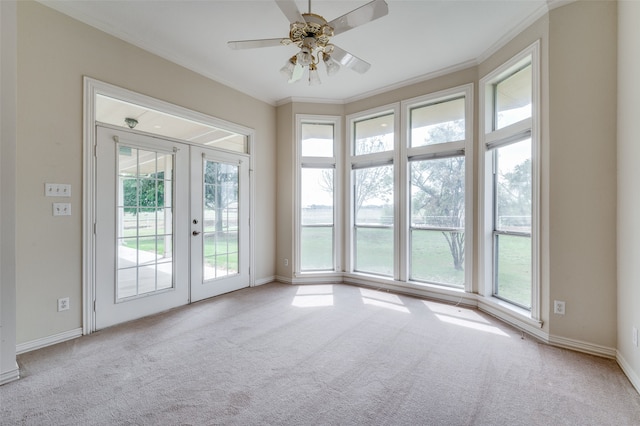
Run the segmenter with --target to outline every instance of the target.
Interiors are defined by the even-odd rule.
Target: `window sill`
[[[546,341],[546,333],[542,332],[543,322],[531,317],[531,312],[494,297],[486,297],[477,295],[478,309],[488,313],[516,327],[524,330]]]

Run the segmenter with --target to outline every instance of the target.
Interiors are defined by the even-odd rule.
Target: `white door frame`
[[[82,255],[83,271],[82,275],[83,305],[83,334],[89,334],[95,331],[95,268],[96,264],[95,247],[96,242],[95,233],[96,208],[95,204],[96,196],[96,160],[95,156],[96,138],[96,95],[104,95],[176,116],[242,134],[247,136],[247,148],[249,156],[250,183],[249,194],[250,200],[249,259],[250,269],[249,286],[255,286],[255,232],[253,227],[255,210],[255,177],[253,172],[255,161],[253,154],[255,142],[255,133],[253,129],[190,110],[176,105],[84,76],[83,121],[83,210],[82,215],[83,229],[83,242]]]

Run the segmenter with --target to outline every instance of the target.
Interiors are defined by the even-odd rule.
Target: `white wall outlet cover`
[[[71,204],[69,203],[53,203],[53,216],[70,216],[71,214]]]
[[[58,312],[69,310],[70,306],[70,301],[69,297],[64,297],[66,298],[60,298],[57,300],[58,304]]]
[[[565,313],[565,302],[563,301],[554,300],[554,313],[560,315],[564,315]]]

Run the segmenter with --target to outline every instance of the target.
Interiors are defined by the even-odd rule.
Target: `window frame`
[[[473,225],[475,214],[473,203],[474,167],[474,145],[473,141],[474,117],[474,83],[463,85],[402,101],[401,105],[403,117],[402,124],[402,132],[403,138],[400,155],[403,160],[401,165],[404,178],[401,183],[402,187],[404,214],[404,220],[401,250],[403,262],[401,280],[406,282],[422,286],[437,286],[452,289],[460,289],[461,287],[444,283],[411,280],[411,209],[410,162],[419,160],[463,156],[465,160],[465,219],[464,223],[465,243],[465,271],[463,288],[465,292],[473,292],[473,241],[474,229]],[[465,138],[461,140],[415,147],[411,146],[411,109],[435,104],[441,102],[450,101],[464,97]]]
[[[479,130],[480,154],[478,158],[479,180],[478,178],[479,220],[481,228],[479,247],[479,274],[478,293],[488,302],[507,310],[531,319],[535,326],[541,326],[541,313],[540,254],[539,250],[540,244],[540,144],[540,77],[541,73],[540,58],[540,41],[538,40],[480,79]],[[526,309],[515,303],[494,296],[496,254],[495,247],[495,223],[494,157],[496,148],[527,139],[531,138],[532,207],[531,230],[531,309]],[[512,75],[529,60],[531,64],[532,106],[530,117],[494,131],[494,85]]]
[[[346,181],[348,188],[345,192],[345,205],[349,207],[345,214],[345,240],[344,246],[346,251],[345,262],[345,271],[350,274],[373,277],[384,280],[400,280],[400,263],[401,257],[399,247],[401,247],[400,236],[403,223],[400,217],[400,192],[397,185],[400,180],[401,167],[399,167],[400,152],[400,103],[393,103],[346,116],[347,128],[349,133],[348,142],[345,147],[346,151],[344,166]],[[354,187],[354,170],[385,165],[393,165],[393,204],[394,220],[392,225],[393,229],[393,270],[391,276],[355,270],[356,264],[355,260],[356,246],[355,234]],[[394,142],[391,150],[369,154],[355,155],[355,123],[385,115],[393,115],[394,130],[393,135]]]
[[[342,270],[342,218],[342,176],[341,163],[342,117],[338,116],[320,115],[296,114],[295,119],[296,123],[295,132],[295,209],[294,220],[296,232],[294,232],[294,276],[299,277],[324,276],[337,273]],[[333,194],[333,270],[302,270],[302,244],[301,240],[303,224],[301,210],[302,172],[302,168],[313,168],[317,169],[330,168],[334,170]],[[333,157],[326,157],[302,156],[302,124],[315,124],[332,125],[334,130],[333,147]]]

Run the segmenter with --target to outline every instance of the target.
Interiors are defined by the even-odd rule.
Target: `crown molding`
[[[474,59],[455,65],[413,78],[409,79],[374,90],[370,91],[346,99],[341,103],[347,104],[399,89],[431,80],[476,66],[479,63]]]
[[[477,58],[477,63],[481,63],[485,61],[505,46],[517,36],[539,19],[546,15],[549,11],[549,4],[553,2],[554,3],[566,0],[548,0],[546,4],[542,5],[532,14],[520,22],[500,38]],[[574,0],[567,0],[572,2]]]
[[[328,104],[341,105],[345,103],[345,100],[335,99],[316,98],[296,97],[289,97],[278,100],[274,105],[277,107],[291,103],[305,103],[324,104]]]

